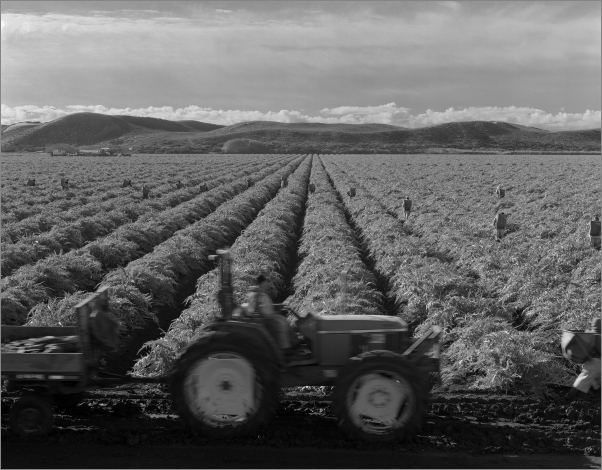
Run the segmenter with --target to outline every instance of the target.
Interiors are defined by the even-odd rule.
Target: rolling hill
[[[50,143],[66,143],[78,146],[114,146],[133,149],[135,153],[203,153],[219,151],[226,141],[237,138],[258,140],[267,144],[274,152],[323,153],[400,153],[425,151],[429,149],[452,149],[486,151],[600,151],[600,129],[556,132],[498,121],[476,121],[448,123],[413,129],[383,124],[351,124],[285,123],[266,121],[253,121],[224,126],[194,121],[173,121],[145,117],[104,115],[92,113],[77,113],[46,123],[9,131],[14,125],[2,131],[2,151],[38,150]]]
[[[212,129],[223,127],[217,125],[193,122],[191,127],[184,122],[178,122],[156,118],[129,116],[115,116],[84,112],[68,115],[46,123],[25,127],[20,123],[8,127],[2,131],[2,151],[16,151],[28,148],[39,148],[51,143],[65,143],[77,146],[88,146],[98,144],[112,144],[119,145],[119,142],[113,142],[125,136],[134,136],[158,133],[197,133],[202,132],[202,126]],[[12,129],[19,126],[24,127],[17,132],[11,132]]]
[[[210,131],[224,127],[224,126],[220,125],[190,120],[186,120],[184,121],[177,121],[177,122],[186,126],[194,130],[203,132]]]
[[[40,122],[30,121],[32,122],[22,122],[10,125],[2,125],[2,136],[13,133],[18,132],[36,127],[40,125]]]

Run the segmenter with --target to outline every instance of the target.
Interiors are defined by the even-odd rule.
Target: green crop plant
[[[71,293],[81,290],[89,290],[101,280],[106,271],[97,260],[111,258],[111,254],[98,253],[102,248],[111,250],[111,244],[103,245],[97,241],[62,256],[56,256],[40,260],[36,264],[24,266],[16,271],[12,276],[2,279],[2,291],[1,298],[11,298],[10,302],[2,301],[2,314],[3,322],[17,322],[12,324],[22,324],[28,311],[38,303],[45,301],[64,292]],[[136,222],[122,226],[108,237],[134,243],[136,247],[123,261],[137,257],[141,254],[150,252],[156,246],[173,235],[177,231],[208,215],[219,206],[247,189],[248,170],[234,175],[239,178],[228,185],[215,188],[182,205],[170,210],[151,215],[150,221],[143,217]],[[272,173],[274,169],[280,167],[280,163],[268,166],[266,162],[266,167],[250,177],[260,180]],[[90,275],[81,276],[79,273],[82,263],[87,264]],[[59,281],[66,285],[64,289],[57,289],[46,286]],[[120,249],[123,253],[126,244]],[[16,302],[22,304],[19,308]],[[50,258],[52,263],[48,264]]]
[[[297,230],[301,224],[311,166],[311,158],[306,158],[290,177],[288,187],[279,191],[276,197],[259,212],[256,219],[249,225],[231,247],[231,253],[235,261],[233,265],[233,285],[237,304],[243,303],[249,288],[259,274],[265,274],[272,282],[272,289],[270,293],[273,297],[286,295],[286,278],[294,254]],[[195,293],[187,299],[189,305],[172,324],[164,336],[146,344],[149,350],[137,363],[134,368],[135,373],[146,375],[162,375],[170,369],[178,350],[194,341],[201,333],[202,326],[213,320],[219,312],[219,305],[216,297],[219,280],[219,267],[198,278]]]
[[[294,294],[291,299],[291,305],[299,311],[310,309],[319,312],[330,314],[344,313],[359,314],[383,314],[382,297],[376,289],[376,279],[365,265],[361,257],[359,243],[353,230],[347,222],[344,211],[328,178],[320,159],[316,157],[312,170],[311,181],[316,187],[315,193],[309,195],[299,253],[300,261],[293,282]],[[350,269],[347,281],[347,292],[345,305],[342,304],[343,298],[342,271]]]
[[[210,265],[208,255],[223,246],[231,243],[246,226],[252,222],[256,215],[278,190],[281,177],[288,174],[302,162],[302,157],[293,160],[285,166],[274,172],[274,168],[268,168],[256,175],[258,182],[253,186],[219,207],[205,218],[176,233],[145,256],[129,263],[126,267],[111,271],[103,280],[102,285],[109,286],[109,296],[118,306],[140,305],[137,315],[146,318],[151,318],[165,307],[173,306],[177,289],[183,278],[193,276],[207,270]],[[116,307],[114,314],[123,331],[128,331],[136,326]],[[57,315],[48,316],[43,308],[36,311],[40,317],[31,316],[28,324],[44,324],[48,321],[45,317],[58,319]],[[55,308],[61,308],[64,303],[72,302],[69,295],[56,304]],[[150,298],[149,304],[145,305],[139,301],[144,298]]]
[[[113,202],[116,208],[108,212],[101,212],[91,216],[83,217],[71,222],[58,222],[49,232],[23,238],[17,243],[3,245],[2,272],[4,277],[8,276],[16,269],[22,265],[30,263],[47,256],[51,253],[66,252],[83,246],[87,243],[110,233],[122,225],[136,220],[145,214],[152,214],[173,208],[198,196],[202,191],[196,186],[192,188],[185,188],[160,199],[148,200],[131,207],[122,207],[118,204],[126,202],[119,197]],[[235,175],[230,175],[220,177],[211,181],[212,186],[230,182]]]
[[[410,245],[447,270],[456,273],[455,287],[470,286],[470,292],[462,291],[441,298],[434,289],[423,289],[424,301],[420,304],[407,303],[401,316],[411,315],[418,307],[424,322],[416,327],[416,334],[424,331],[433,323],[445,325],[446,347],[443,355],[445,378],[451,384],[469,384],[474,387],[514,387],[539,394],[544,393],[548,383],[570,383],[575,373],[573,367],[561,358],[559,329],[564,328],[585,328],[600,311],[600,269],[599,254],[590,248],[586,230],[587,223],[600,207],[599,181],[596,172],[590,170],[600,163],[590,156],[447,156],[377,156],[369,162],[353,157],[331,158],[332,163],[357,182],[394,217],[402,216],[401,201],[407,194],[412,197],[416,209],[404,226]],[[415,256],[400,264],[396,277],[406,280],[408,287],[424,273],[425,265]],[[510,214],[508,233],[501,243],[495,243],[491,224],[498,209]],[[496,199],[494,189],[502,183],[507,191],[505,199]],[[472,334],[482,334],[487,341]]]

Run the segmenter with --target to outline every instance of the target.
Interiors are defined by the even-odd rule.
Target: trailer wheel
[[[177,361],[171,384],[171,393],[175,409],[187,426],[203,435],[216,438],[237,437],[255,433],[273,418],[277,410],[279,398],[279,371],[275,360],[264,345],[248,337],[229,333],[217,333],[208,338],[204,338],[187,350]]]
[[[49,433],[53,425],[53,412],[49,401],[42,397],[38,396],[29,396],[21,398],[15,402],[11,408],[9,415],[9,420],[12,430],[18,435],[23,437],[34,436],[41,436]]]
[[[370,442],[398,442],[412,437],[419,429],[427,408],[426,400],[428,393],[428,375],[415,366],[407,362],[397,354],[385,351],[374,351],[352,358],[350,363],[341,371],[333,392],[333,411],[341,430],[348,438]]]

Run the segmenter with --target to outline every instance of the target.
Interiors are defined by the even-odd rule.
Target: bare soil
[[[226,441],[218,441],[193,435],[186,431],[172,410],[169,395],[159,385],[130,385],[103,391],[87,392],[83,401],[74,407],[60,409],[55,407],[55,427],[47,437],[20,439],[8,429],[7,411],[18,396],[14,393],[4,393],[2,399],[2,468],[401,468],[600,468],[600,394],[572,401],[557,398],[538,401],[527,397],[486,393],[438,392],[433,394],[428,417],[422,430],[413,442],[398,444],[369,444],[345,440],[339,432],[330,409],[330,396],[322,389],[291,389],[283,392],[278,415],[269,427],[256,436]]]

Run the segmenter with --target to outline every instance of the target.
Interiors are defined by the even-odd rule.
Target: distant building
[[[65,150],[55,149],[53,150],[52,151],[52,156],[64,156],[66,155],[66,151]]]

